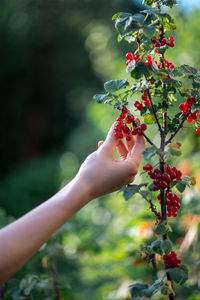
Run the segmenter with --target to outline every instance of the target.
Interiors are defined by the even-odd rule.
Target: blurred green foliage
[[[112,15],[119,11],[132,11],[139,9],[129,1],[110,1],[75,0],[71,1],[23,0],[2,0],[0,4],[0,26],[1,40],[0,55],[1,59],[0,84],[2,99],[0,114],[1,145],[0,149],[1,161],[0,205],[0,226],[13,221],[13,216],[17,218],[48,198],[75,175],[81,162],[88,153],[96,148],[96,142],[100,139],[104,138],[109,127],[115,119],[115,114],[109,106],[101,106],[92,101],[92,95],[102,91],[102,82],[108,79],[126,78],[124,54],[129,50],[123,43],[116,44],[117,34],[111,21]],[[140,247],[144,241],[150,244],[154,234],[152,229],[155,221],[150,215],[147,204],[137,195],[126,203],[119,192],[91,202],[66,223],[9,282],[5,293],[2,299],[56,299],[56,292],[54,286],[56,276],[58,281],[61,298],[68,300],[100,300],[125,299],[128,293],[127,288],[129,284],[140,281],[145,277],[150,284],[156,272],[150,264],[146,264],[140,257]],[[171,222],[174,231],[173,238],[177,240],[177,249],[191,229],[190,224],[194,222],[195,238],[189,246],[182,250],[181,257],[184,263],[190,265],[190,278],[184,287],[178,290],[178,299],[200,300],[199,275],[200,229],[198,216],[200,212],[199,197],[200,182],[199,139],[188,129],[186,136],[181,136],[183,159],[177,158],[177,165],[184,162],[190,175],[197,175],[197,188],[186,192],[183,198],[184,207],[179,215],[178,224]],[[175,15],[177,26],[176,46],[169,56],[170,61],[178,64],[187,63],[200,68],[200,38],[199,33],[200,11],[188,16],[181,14],[177,11]],[[151,138],[157,140],[157,131],[154,127],[151,132]],[[160,295],[152,299],[163,299]],[[141,182],[138,175],[136,182]],[[55,265],[58,272],[55,276]]]

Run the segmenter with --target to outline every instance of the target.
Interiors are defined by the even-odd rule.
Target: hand
[[[138,171],[139,167],[142,157],[142,153],[145,148],[145,142],[143,136],[131,136],[131,141],[126,141],[126,146],[123,141],[116,138],[114,132],[114,124],[108,134],[105,142],[101,141],[98,143],[99,149],[88,156],[87,158],[81,166],[79,171],[77,175],[77,179],[81,181],[87,189],[91,199],[107,194],[120,189],[124,185],[130,184],[134,179]],[[114,155],[116,148],[118,152],[121,160],[116,160]]]

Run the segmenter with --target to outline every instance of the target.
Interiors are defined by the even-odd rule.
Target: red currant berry
[[[170,36],[169,39],[170,42],[174,42],[174,37]]]
[[[128,111],[128,109],[124,106],[121,111],[122,113],[126,114]]]
[[[197,128],[196,131],[197,134],[200,135],[200,128]]]
[[[144,132],[147,128],[147,125],[145,124],[141,124],[140,127]]]
[[[127,141],[131,141],[131,136],[129,134],[126,138]]]
[[[126,55],[126,59],[129,60],[133,60],[134,57],[132,53],[130,52],[129,51]]]
[[[133,115],[132,114],[128,114],[130,115],[127,115],[127,119],[126,119],[128,124],[131,124],[134,120],[135,119]]]
[[[147,94],[143,94],[142,96],[142,100],[145,101],[149,100],[148,99],[148,95]]]
[[[147,165],[143,166],[143,170],[146,171],[151,171],[153,168],[151,164],[145,164]]]
[[[162,46],[166,45],[167,43],[166,39],[163,39],[161,42]]]
[[[154,45],[157,41],[157,39],[154,35],[151,40],[151,41]]]

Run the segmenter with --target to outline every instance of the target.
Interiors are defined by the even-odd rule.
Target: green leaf
[[[134,63],[132,60],[131,64],[130,62],[127,68],[127,72],[130,73],[131,73],[131,77],[133,77],[135,79],[140,79],[143,75],[147,75],[148,74],[150,70],[148,66],[147,67],[143,61],[141,61],[136,64],[134,64],[135,60]]]
[[[185,283],[185,282],[188,278],[188,270],[186,266],[184,265],[182,265],[178,268],[172,268],[168,270],[171,276],[172,280],[176,282],[177,283],[181,284],[181,285]]]
[[[196,88],[200,88],[200,81],[195,79],[193,81],[193,87]]]
[[[198,72],[197,69],[194,68],[188,65],[185,64],[181,66],[182,69],[186,75],[190,77],[194,77],[197,73]]]
[[[162,254],[162,250],[161,246],[162,242],[160,239],[155,240],[153,243],[152,241],[151,247],[153,251],[154,252],[160,254]]]
[[[115,100],[112,98],[108,98],[110,99],[105,100],[104,103],[107,104],[113,102]]]
[[[155,122],[155,118],[153,114],[145,114],[144,117],[144,123],[149,124],[154,124]]]
[[[160,54],[164,54],[167,49],[167,48],[166,44],[165,46],[162,46],[158,48],[156,48]]]
[[[168,270],[171,277],[171,279],[177,283],[181,281],[182,277],[181,272],[179,268],[172,268]]]
[[[148,188],[150,191],[154,191],[155,187],[153,183],[149,185]]]
[[[111,80],[105,83],[104,86],[105,90],[108,92],[112,93],[122,89],[125,89],[129,84],[129,82],[125,79],[121,79],[123,80]]]
[[[104,102],[102,101],[107,98],[109,94],[95,94],[97,95],[93,95],[95,96],[93,97],[96,102],[100,103]]]
[[[143,157],[147,160],[152,157],[157,153],[158,153],[158,149],[156,147],[152,146],[153,147],[147,147],[143,153]]]
[[[161,249],[166,253],[169,254],[171,252],[172,248],[172,244],[170,240],[166,240],[162,241],[161,245]]]
[[[151,193],[147,190],[143,190],[141,191],[140,192],[141,196],[144,198],[145,198]]]
[[[163,5],[165,5],[171,8],[173,7],[173,5],[177,4],[177,1],[175,0],[163,0]]]
[[[116,20],[120,15],[121,14],[123,13],[120,12],[115,14],[114,14],[112,18],[112,20]]]
[[[180,87],[182,85],[181,82],[176,80],[172,78],[166,78],[162,80],[164,81],[163,82],[166,84],[175,85],[173,86]]]
[[[134,31],[138,29],[138,27],[135,23],[133,27],[133,15],[129,13],[121,13],[117,16],[115,16],[115,26],[118,32],[122,35],[129,31]]]
[[[141,24],[144,22],[145,16],[143,14],[137,13],[138,14],[134,14],[132,17],[133,21],[137,22]]]
[[[125,199],[125,200],[129,200],[133,195],[139,192],[140,188],[138,185],[129,185],[125,187],[123,187],[123,195]]]
[[[196,183],[196,178],[195,177],[187,176],[182,176],[182,179],[185,184],[189,187],[194,186]]]
[[[133,284],[129,286],[131,294],[132,297],[136,297],[141,296],[143,295],[142,290],[147,289],[148,287],[148,285],[147,284],[137,283],[135,284]]]
[[[159,233],[157,234],[162,234],[162,235],[166,233],[166,226],[163,224],[161,223],[156,227],[155,232]]]
[[[180,193],[183,193],[186,187],[186,183],[185,182],[177,181],[176,186],[176,187]]]

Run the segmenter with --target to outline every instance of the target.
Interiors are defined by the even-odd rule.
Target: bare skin
[[[18,271],[52,235],[62,225],[74,214],[81,208],[93,199],[120,189],[124,185],[131,183],[134,179],[138,171],[145,145],[144,138],[141,136],[132,137],[131,141],[126,144],[121,140],[119,141],[114,135],[113,126],[109,132],[105,141],[98,142],[98,150],[89,155],[82,165],[78,173],[74,179],[56,194],[48,200],[31,211],[16,221],[0,230],[0,284],[4,283]],[[114,155],[116,148],[118,152],[121,160],[116,160]]]

